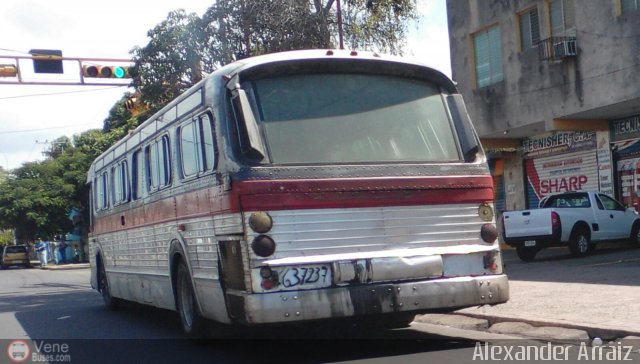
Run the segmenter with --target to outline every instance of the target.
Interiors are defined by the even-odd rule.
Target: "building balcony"
[[[538,44],[539,58],[541,61],[546,60],[551,62],[556,61],[561,61],[564,59],[577,56],[577,46],[576,37],[552,37],[542,40]]]

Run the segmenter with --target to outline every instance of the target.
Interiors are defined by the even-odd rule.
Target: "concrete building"
[[[571,190],[598,190],[615,196],[626,204],[640,206],[640,0],[448,0],[447,5],[453,77],[467,102],[467,107],[489,157],[496,188],[497,208],[510,210],[535,207],[541,198],[552,193]]]

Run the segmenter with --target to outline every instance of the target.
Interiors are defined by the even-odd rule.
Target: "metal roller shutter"
[[[595,150],[589,150],[546,157],[526,160],[525,163],[527,199],[528,208],[537,208],[540,199],[548,195],[563,192],[579,190],[583,190],[598,191],[598,174],[596,153]]]

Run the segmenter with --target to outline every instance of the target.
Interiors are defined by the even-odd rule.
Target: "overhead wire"
[[[94,123],[85,123],[83,124],[79,124],[69,125],[50,127],[46,128],[28,129],[18,130],[0,131],[0,135],[12,134],[23,133],[37,132],[49,130],[59,129],[84,126],[94,125]]]
[[[57,92],[47,93],[31,94],[19,95],[3,97],[0,97],[0,100],[14,99],[21,98],[29,97],[50,96],[68,94],[93,92],[114,89],[122,87],[127,87],[130,85],[116,85],[97,89],[87,90],[81,90],[69,91]],[[0,81],[0,85],[2,84]]]

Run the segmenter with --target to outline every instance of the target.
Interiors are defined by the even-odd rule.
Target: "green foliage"
[[[126,134],[130,125],[125,124],[106,132],[99,130],[90,130],[75,136],[71,139],[64,137],[57,139],[52,145],[52,149],[46,154],[49,158],[41,162],[29,162],[14,170],[0,184],[0,229],[15,229],[17,241],[29,241],[39,237],[50,237],[68,232],[71,228],[71,222],[66,216],[72,207],[87,212],[88,192],[86,185],[87,172],[93,160]]]
[[[133,83],[143,100],[153,110],[157,110],[181,93],[202,79],[204,73],[210,73],[217,67],[248,56],[289,50],[319,48],[338,48],[338,26],[335,0],[218,0],[201,16],[181,10],[172,11],[165,20],[147,33],[151,41],[144,47],[137,47],[130,51],[136,63],[132,71]],[[342,10],[344,37],[348,46],[352,48],[400,54],[403,46],[408,22],[415,19],[415,0],[343,0]]]
[[[13,243],[14,239],[13,231],[11,230],[0,230],[0,245],[4,245],[5,246]]]
[[[353,49],[374,50],[394,54],[402,54],[402,48],[405,43],[408,22],[417,19],[415,12],[415,0],[346,0],[346,5],[343,9],[343,17],[346,43]]]
[[[131,52],[136,62],[131,72],[133,77],[133,84],[143,97],[145,102],[157,107],[164,105],[197,82],[202,78],[202,68],[212,69],[213,56],[206,53],[210,50],[205,45],[207,41],[205,37],[204,26],[201,19],[194,13],[188,14],[183,10],[177,10],[169,13],[168,18],[147,33],[151,41],[143,48],[135,47]]]
[[[37,235],[44,236],[52,236],[67,231],[70,226],[66,215],[69,203],[73,199],[76,187],[63,179],[64,172],[63,167],[56,159],[48,159],[42,162],[27,163],[15,170],[12,176],[0,185],[0,215],[6,227],[15,227],[16,235],[19,239],[33,240]]]

